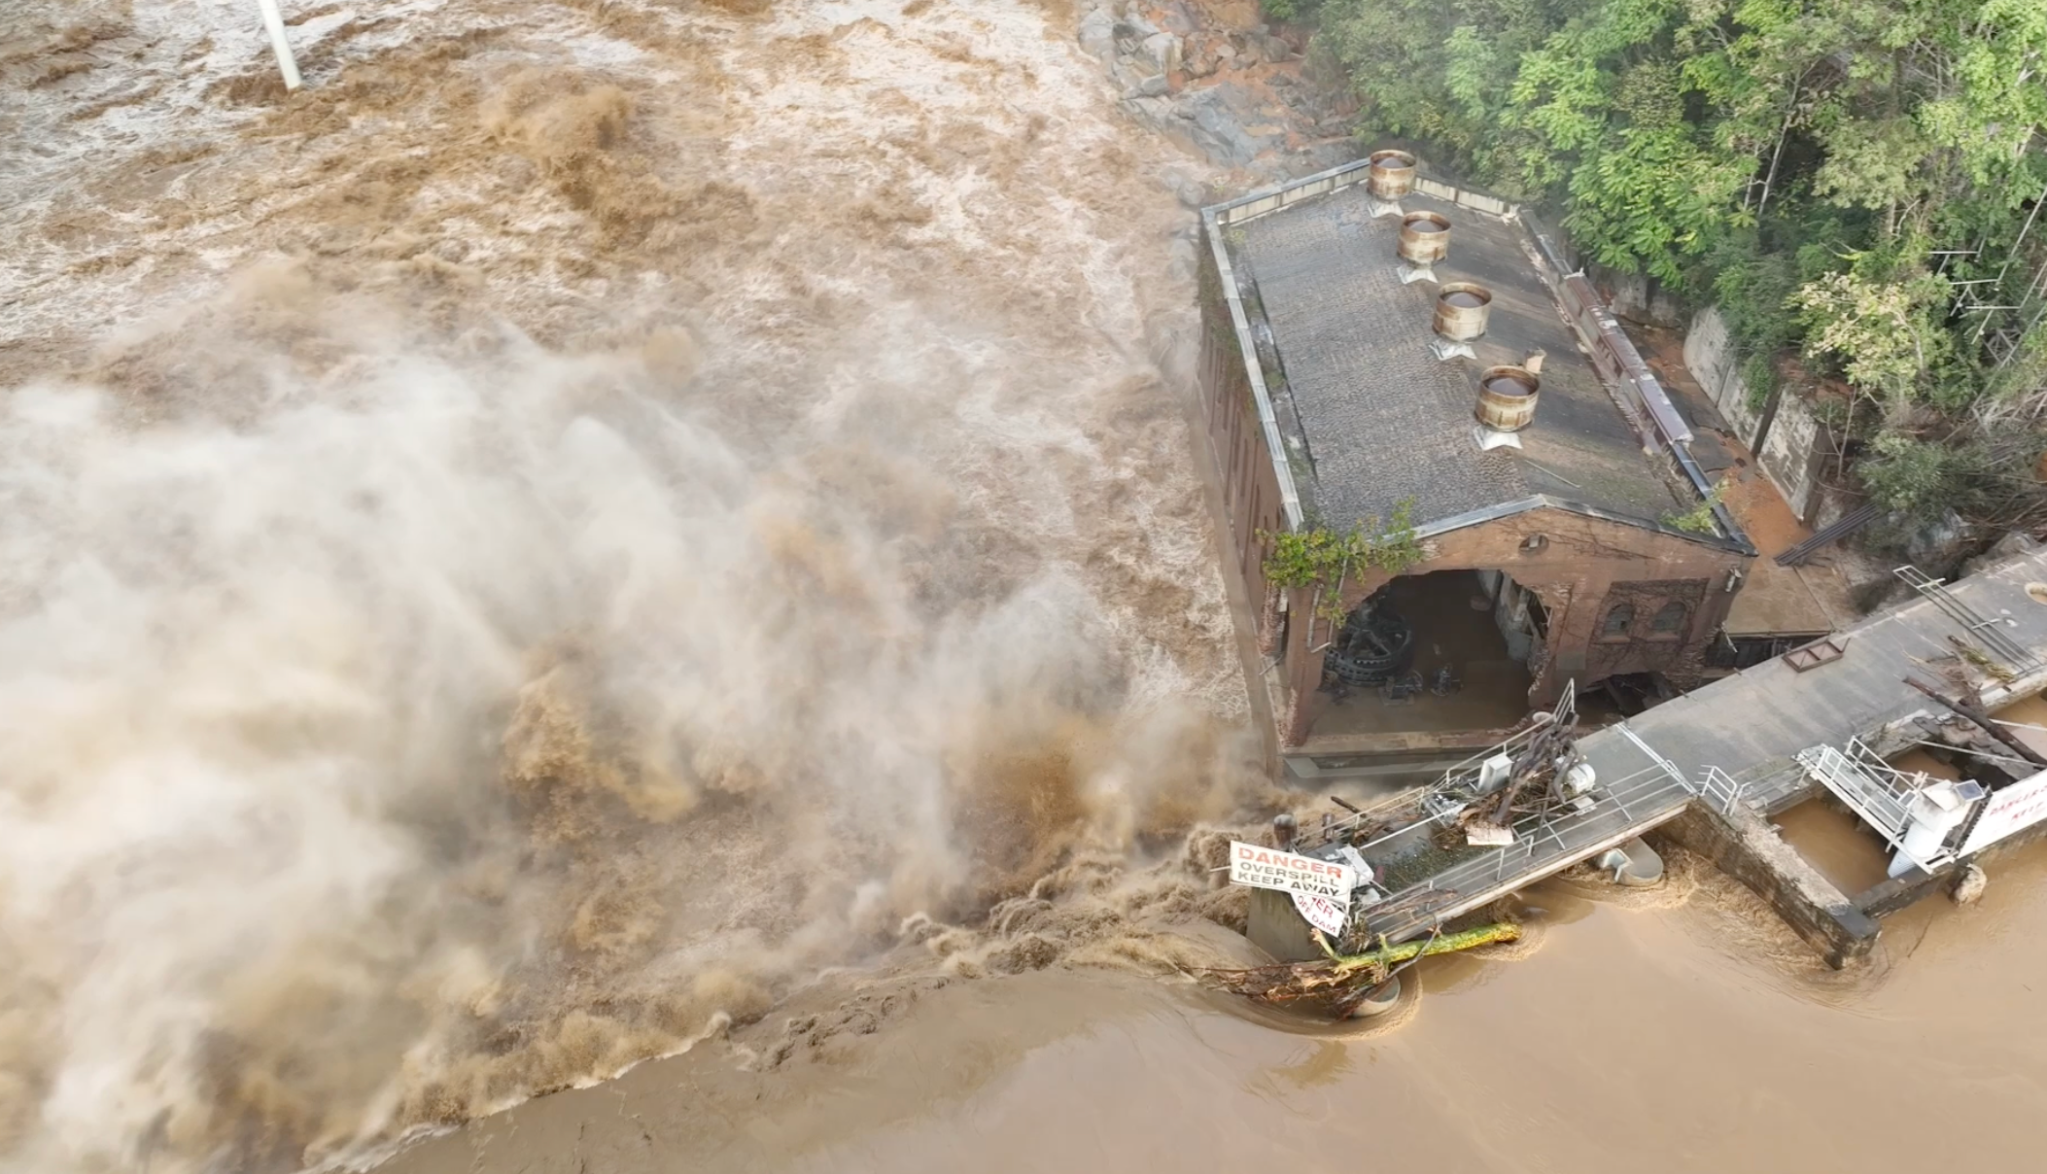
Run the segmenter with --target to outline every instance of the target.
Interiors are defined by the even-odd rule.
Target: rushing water
[[[1097,70],[1027,3],[440,2],[287,6],[308,89],[284,96],[250,4],[14,4],[0,20],[0,235],[0,380],[0,748],[0,1154],[9,1170],[268,1170],[367,1158],[386,1144],[742,1028],[838,966],[976,975],[1039,966],[1118,935],[1132,908],[1197,920],[1214,894],[1178,856],[1185,831],[1259,789],[1242,768],[1240,674],[1179,393],[1163,369],[1192,323],[1187,216],[1153,176],[1174,155],[1119,121]]]
[[[0,1170],[267,1171],[375,1161],[395,1142],[569,1087],[402,1154],[395,1170],[996,1168],[1290,1158],[1457,1169],[1909,1167],[2013,1151],[2040,1096],[2033,862],[1999,871],[1983,909],[1915,913],[1892,928],[1886,966],[1846,980],[1822,973],[1745,896],[1691,867],[1653,898],[1544,891],[1540,950],[1430,968],[1402,1013],[1360,1035],[1303,1037],[1249,1020],[1177,977],[1183,966],[1241,956],[1241,899],[1212,885],[1210,823],[1244,818],[1270,798],[1243,763],[1241,679],[1182,407],[1193,295],[1188,220],[1156,178],[1185,159],[1115,113],[1113,93],[1072,45],[1073,9],[1018,0],[452,0],[286,5],[309,89],[284,96],[249,4],[45,0],[0,16],[0,762]],[[1908,1094],[1948,1133],[1860,1123]]]

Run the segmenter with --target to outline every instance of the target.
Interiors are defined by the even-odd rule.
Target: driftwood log
[[[1196,972],[1224,989],[1271,1006],[1316,1010],[1336,1018],[1347,1016],[1360,1001],[1388,980],[1395,968],[1414,959],[1518,940],[1521,928],[1513,923],[1496,923],[1394,945],[1384,944],[1357,954],[1339,954],[1319,932],[1317,938],[1328,957],[1320,961],[1282,964],[1238,970],[1204,970]]]
[[[1517,941],[1520,936],[1520,926],[1510,922],[1499,922],[1394,945],[1384,944],[1361,953],[1348,955],[1337,953],[1325,939],[1318,938],[1335,970],[1340,973],[1376,968],[1381,970],[1418,957],[1457,952],[1482,946]]]
[[[2047,759],[1995,721],[1993,717],[1979,705],[1967,700],[1950,699],[1935,689],[1914,678],[1905,678],[1904,683],[1951,711],[1975,724],[1989,736],[2009,749],[2021,759],[2042,768],[2047,768]]]

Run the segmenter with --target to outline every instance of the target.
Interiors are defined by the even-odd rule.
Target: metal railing
[[[1574,682],[1550,712],[1546,721],[1538,722],[1498,743],[1449,767],[1432,782],[1403,790],[1355,813],[1309,830],[1315,847],[1348,837],[1351,832],[1366,825],[1391,824],[1390,830],[1359,846],[1363,851],[1404,834],[1418,824],[1440,819],[1447,810],[1461,807],[1476,786],[1483,762],[1502,754],[1513,756],[1546,730],[1576,722]],[[1435,800],[1456,799],[1447,806]]]
[[[2003,660],[2018,672],[2025,673],[2042,667],[2039,658],[2029,649],[2006,634],[2004,618],[1987,618],[1978,613],[1950,591],[1942,580],[1931,578],[1913,564],[1895,567],[1893,574],[1962,627],[1972,639],[1980,640],[1993,655]]]
[[[1795,757],[1805,769],[1903,855],[1929,874],[1955,858],[1945,846],[1923,859],[1905,848],[1905,835],[1911,821],[1911,805],[1924,780],[1924,775],[1908,775],[1891,766],[1858,739],[1850,739],[1843,750],[1824,745],[1799,752]]]
[[[1483,852],[1391,894],[1361,912],[1367,932],[1397,941],[1426,930],[1528,881],[1537,873],[1565,868],[1679,810],[1695,794],[1691,783],[1660,759],[1640,771],[1600,787],[1586,806],[1565,808],[1524,817],[1513,824],[1515,843]]]
[[[1707,806],[1723,815],[1732,815],[1737,805],[1744,804],[1751,784],[1747,782],[1737,783],[1718,766],[1708,766],[1694,786],[1694,792]]]

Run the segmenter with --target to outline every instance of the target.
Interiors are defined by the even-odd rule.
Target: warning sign
[[[1972,854],[2047,817],[2047,772],[2041,772],[1995,792],[1990,796],[1960,852],[1964,856]]]
[[[1312,926],[1333,937],[1340,935],[1345,928],[1348,920],[1348,902],[1338,902],[1328,898],[1296,891],[1290,894],[1297,910]]]
[[[1347,864],[1328,862],[1289,852],[1233,841],[1231,845],[1230,879],[1233,883],[1323,897],[1347,907],[1356,879],[1355,871]]]

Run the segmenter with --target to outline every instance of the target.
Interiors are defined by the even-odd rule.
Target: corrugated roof
[[[1293,204],[1231,230],[1235,263],[1254,285],[1285,378],[1273,387],[1275,404],[1306,506],[1323,524],[1338,528],[1389,515],[1399,502],[1411,499],[1417,526],[1541,494],[1652,523],[1693,503],[1675,498],[1661,472],[1662,455],[1649,452],[1582,352],[1545,284],[1528,235],[1519,222],[1412,193],[1402,208],[1440,212],[1453,224],[1449,259],[1434,268],[1440,281],[1476,281],[1495,295],[1488,333],[1473,345],[1477,358],[1439,361],[1430,352],[1435,283],[1401,284],[1395,255],[1399,218],[1371,216],[1367,192],[1361,184]],[[1523,447],[1480,452],[1473,437],[1478,372],[1488,366],[1517,363],[1537,348],[1547,353],[1536,420],[1519,434]]]

